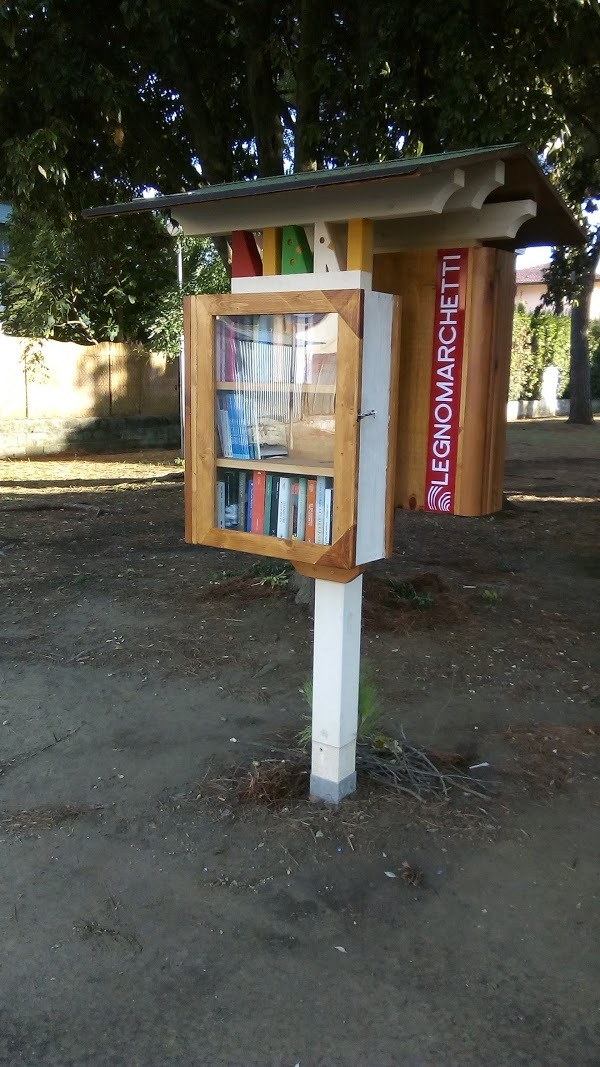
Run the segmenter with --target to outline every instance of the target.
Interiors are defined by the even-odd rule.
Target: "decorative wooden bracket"
[[[346,250],[344,246],[345,242],[341,240],[339,231],[347,229],[339,224],[331,225],[325,222],[316,222],[314,230],[314,267],[315,273],[324,272],[338,272],[346,269]]]
[[[253,233],[249,231],[236,230],[231,233],[232,261],[232,277],[253,277],[262,276],[263,272],[262,260]]]
[[[283,230],[282,245],[282,274],[313,273],[313,257],[304,228],[300,226],[285,226]]]

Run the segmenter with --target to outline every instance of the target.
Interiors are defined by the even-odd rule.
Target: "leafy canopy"
[[[84,205],[128,199],[148,188],[171,192],[213,182],[279,173],[291,166],[299,169],[385,159],[396,155],[521,140],[545,156],[548,169],[573,204],[580,206],[600,194],[599,100],[600,14],[598,0],[468,0],[415,2],[378,0],[105,0],[8,0],[0,6],[0,196],[16,205],[14,247],[23,247],[28,226],[32,237],[37,217],[47,248],[39,251],[46,294],[56,285],[63,304],[39,319],[52,327],[151,336],[146,304],[160,305],[166,236],[131,218],[114,227],[104,222],[78,224],[79,212]],[[23,259],[12,257],[12,284],[3,288],[8,313],[15,325],[31,291],[40,308],[43,302]],[[61,269],[55,253],[60,244],[69,252]],[[140,285],[125,276],[127,269],[138,270]],[[145,262],[150,253],[158,258],[155,268]],[[124,242],[122,254],[111,246]]]

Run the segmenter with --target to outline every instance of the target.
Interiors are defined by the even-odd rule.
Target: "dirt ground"
[[[461,520],[417,514],[398,514],[394,558],[372,568],[380,579],[435,575],[439,610],[404,611],[391,631],[382,612],[371,609],[362,649],[379,693],[386,733],[439,749],[470,748],[490,791],[479,798],[457,789],[448,801],[420,803],[366,784],[336,812],[300,799],[275,810],[238,804],[228,780],[235,768],[282,756],[308,711],[302,688],[311,671],[311,617],[286,590],[230,581],[249,572],[252,558],[183,544],[183,490],[173,452],[0,463],[0,930],[0,1064],[33,1067],[384,1067],[580,1067],[599,1064],[599,777],[600,428],[576,428],[551,420],[510,426],[506,486],[511,507],[495,518]]]

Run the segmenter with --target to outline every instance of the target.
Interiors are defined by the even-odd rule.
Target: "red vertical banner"
[[[468,261],[469,249],[440,249],[438,253],[428,442],[426,483],[424,510],[432,512],[453,513],[454,507],[462,382]]]

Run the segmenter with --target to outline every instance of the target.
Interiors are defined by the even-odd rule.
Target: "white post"
[[[356,789],[356,771],[355,766],[358,711],[362,594],[362,574],[348,583],[340,583],[319,579],[315,579],[312,727],[312,759],[310,789],[312,797],[335,804]]]

